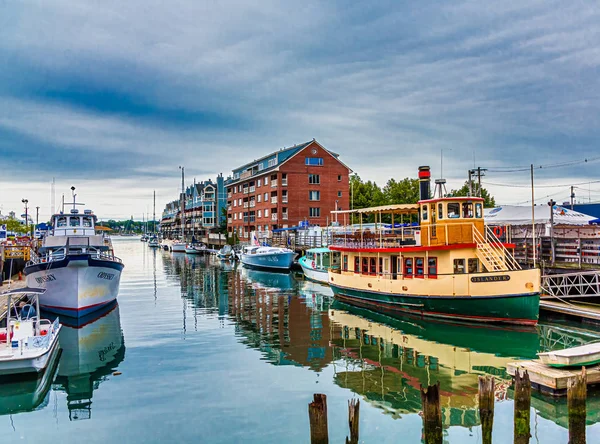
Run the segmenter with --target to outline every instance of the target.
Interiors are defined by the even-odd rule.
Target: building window
[[[306,157],[305,160],[305,164],[311,166],[322,166],[323,164],[323,158],[310,157]]]
[[[258,188],[261,187],[261,179],[259,179],[258,178],[257,183],[256,187]]]
[[[311,208],[313,207],[309,208],[309,217],[320,217],[320,208]]]
[[[475,207],[476,209],[476,218],[482,218],[482,204],[480,203],[476,203]]]
[[[309,174],[308,176],[309,180],[309,184],[320,184],[320,175],[314,174]]]
[[[342,178],[342,175],[338,175],[338,182],[341,182]]]
[[[265,186],[268,185],[269,181],[269,179],[270,178],[266,177],[264,179],[264,184]]]
[[[460,218],[460,204],[455,202],[451,203],[447,203],[447,217],[450,218]]]
[[[269,209],[265,209],[264,212],[265,217],[268,217],[269,215]]]
[[[475,273],[479,272],[479,262],[477,258],[469,258],[468,261],[468,273]]]
[[[413,272],[413,259],[411,258],[404,258],[404,277],[407,278],[412,278]]]
[[[240,197],[238,200],[238,205],[241,206],[242,206],[242,200]]]
[[[234,186],[234,191],[232,192],[237,193],[237,186]]]
[[[465,259],[454,259],[454,274],[464,274],[465,272]]]
[[[237,220],[237,213],[234,213],[234,220]]]
[[[337,193],[338,197],[342,197],[342,191],[338,191],[338,195]]]
[[[268,194],[269,193],[264,193],[264,202],[268,202],[269,199]]]
[[[262,216],[262,210],[258,210],[257,214],[258,213],[257,215],[260,219]]]
[[[277,158],[273,158],[268,161],[268,167],[271,167],[276,165],[277,163]]]
[[[257,196],[257,201],[259,204],[262,200],[262,196],[263,195],[259,194]]]
[[[320,191],[309,191],[309,200],[312,201],[319,201],[320,199]]]
[[[433,279],[437,278],[437,258],[431,258],[431,256],[428,260],[428,277]]]

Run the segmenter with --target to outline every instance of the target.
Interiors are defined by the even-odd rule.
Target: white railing
[[[287,196],[283,196],[282,199],[282,203],[288,204],[286,203],[288,203],[288,199]]]
[[[272,180],[271,183],[271,187],[274,188],[278,186],[278,184],[277,180]]]
[[[244,202],[243,204],[243,208],[247,208],[249,207],[249,203],[248,202]]]
[[[283,213],[282,215],[282,219],[284,220],[288,220],[288,215],[287,213]]]
[[[288,184],[287,179],[282,179],[281,184],[283,186],[287,186]]]
[[[485,227],[486,239],[488,243],[494,248],[496,248],[502,251],[506,261],[509,268],[513,270],[518,270],[522,268],[517,262],[512,254],[507,250],[502,242],[498,238],[490,227],[486,225]],[[478,230],[473,226],[473,232]]]
[[[248,192],[249,192],[247,187],[245,188],[243,188],[243,194],[248,194]]]
[[[271,216],[271,220],[273,221],[277,221],[278,219],[278,218],[277,214],[272,214]]]
[[[254,200],[253,200],[251,201],[250,202],[250,208],[251,208],[255,207],[256,204]]]
[[[545,296],[561,298],[565,297],[572,298],[596,297],[600,296],[600,271],[595,270],[579,272],[550,275],[546,275],[542,276],[542,281],[541,286],[545,293]]]
[[[277,202],[277,197],[271,197],[271,202],[272,204],[276,204]]]

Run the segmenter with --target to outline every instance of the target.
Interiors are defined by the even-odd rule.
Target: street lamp
[[[24,204],[25,208],[25,213],[26,231],[29,236],[28,221],[28,208],[27,203],[28,205],[28,199],[22,199],[22,203]]]

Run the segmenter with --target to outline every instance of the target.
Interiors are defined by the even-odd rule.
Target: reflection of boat
[[[554,367],[587,366],[600,363],[600,342],[592,343],[560,350],[555,350],[537,354],[538,355],[542,363]]]
[[[185,250],[186,254],[204,254],[208,253],[206,245],[203,243],[194,242],[187,245],[186,244]]]
[[[274,288],[284,290],[291,290],[294,286],[294,280],[291,273],[285,273],[271,272],[255,269],[242,268],[242,272],[249,282],[256,284],[263,288]]]
[[[336,369],[335,380],[338,385],[350,389],[363,396],[371,403],[396,417],[405,413],[418,413],[422,408],[419,389],[421,384],[427,386],[439,380],[444,425],[476,426],[479,422],[477,410],[478,375],[490,374],[497,377],[498,397],[505,396],[503,379],[508,380],[505,373],[507,363],[517,357],[529,357],[535,355],[538,345],[538,337],[535,328],[527,332],[505,329],[489,330],[469,325],[436,324],[424,321],[399,320],[335,301],[329,312],[330,320],[342,328],[341,337],[333,338],[332,342],[341,358],[335,364]]]
[[[53,322],[46,319],[41,319],[39,297],[45,293],[45,289],[29,288],[10,290],[2,295],[7,297],[5,327],[0,329],[0,376],[17,375],[32,373],[36,374],[45,371],[54,356],[58,351],[58,339],[61,327],[57,320]],[[17,306],[22,297],[28,297],[28,303]]]
[[[60,352],[53,354],[46,370],[41,377],[32,379],[18,380],[0,385],[0,415],[7,415],[25,412],[29,412],[46,406],[48,402],[48,393],[56,373]]]
[[[326,247],[322,248],[316,248],[308,249],[305,255],[298,261],[307,279],[327,284],[329,280],[328,277],[328,268],[335,267],[339,268],[340,262],[340,252],[333,252]]]
[[[302,295],[306,297],[313,297],[315,296],[323,298],[332,298],[334,294],[332,290],[328,285],[324,285],[316,282],[305,280],[300,285],[299,289]]]
[[[124,341],[120,323],[119,307],[115,304],[110,311],[106,312],[91,322],[79,328],[65,325],[61,334],[60,342],[64,352],[60,362],[55,385],[55,389],[64,390],[67,394],[67,403],[71,420],[91,418],[91,401],[94,390],[98,388],[99,381],[106,380],[105,376],[111,374],[124,359],[125,351]]]

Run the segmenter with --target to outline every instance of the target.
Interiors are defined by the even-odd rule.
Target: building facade
[[[338,154],[329,151],[313,139],[312,141],[279,150],[252,162],[234,169],[232,178],[227,185],[227,223],[229,236],[235,235],[242,240],[248,239],[251,232],[268,233],[275,229],[297,226],[326,226],[332,222],[330,211],[349,208],[349,175],[351,170],[339,160]]]

